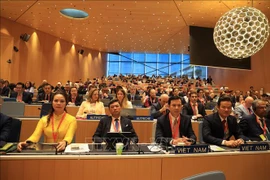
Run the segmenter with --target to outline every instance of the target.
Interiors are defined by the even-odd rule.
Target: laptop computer
[[[136,115],[136,109],[132,109],[124,108],[123,110],[122,108],[120,115],[129,119],[133,120]]]

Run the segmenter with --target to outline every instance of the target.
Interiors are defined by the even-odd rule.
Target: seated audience
[[[210,115],[204,117],[202,133],[203,137],[203,141],[210,144],[218,145],[222,145],[230,147],[236,147],[245,142],[243,141],[249,140],[243,134],[237,123],[237,119],[233,116],[230,115],[230,114],[232,110],[232,102],[230,97],[226,96],[221,96],[218,101],[217,106],[217,112]],[[235,136],[235,140],[230,140],[231,136]]]
[[[12,118],[1,113],[0,114],[0,148],[4,146],[8,140],[9,135],[11,131]]]
[[[235,101],[236,99],[235,108],[241,105],[242,103],[243,105],[245,101],[244,100],[244,96],[240,94],[239,96],[236,96]]]
[[[57,151],[63,151],[67,145],[71,143],[73,139],[75,132],[77,128],[77,122],[75,118],[67,113],[66,111],[67,99],[67,95],[62,91],[57,91],[57,92],[53,94],[52,108],[49,114],[50,115],[44,116],[40,119],[34,132],[26,141],[22,142],[20,142],[17,146],[17,151],[21,151],[23,147],[27,146],[27,141],[34,142],[32,143],[37,143],[42,135],[43,133],[44,137],[44,143],[58,143],[57,147]]]
[[[46,101],[51,102],[52,100],[53,93],[52,92],[52,86],[49,84],[44,84],[43,87],[43,92],[39,93],[37,99],[37,101]]]
[[[32,97],[33,97],[34,92],[34,88],[31,82],[29,81],[28,80],[25,84],[25,90],[23,91],[31,93]]]
[[[239,125],[243,132],[246,137],[253,141],[261,141],[270,140],[270,139],[267,138],[270,136],[269,131],[270,126],[267,126],[265,115],[266,115],[266,105],[265,101],[259,100],[255,100],[252,104],[252,108],[254,111],[254,113],[250,115],[246,115],[240,120]]]
[[[109,89],[107,87],[103,87],[101,91],[99,96],[101,100],[102,99],[113,99],[113,97],[109,95]]]
[[[141,100],[141,97],[140,96],[137,92],[137,90],[135,86],[131,86],[130,91],[130,92],[127,96],[128,100],[131,101],[137,100]]]
[[[157,143],[161,143],[164,145],[176,145],[180,143],[184,143],[186,145],[190,145],[196,143],[196,137],[192,128],[191,122],[189,117],[185,115],[181,114],[180,115],[182,108],[182,102],[179,96],[173,96],[169,98],[168,103],[170,112],[167,113],[167,114],[160,117],[157,120],[155,139]]]
[[[249,115],[253,113],[252,106],[252,102],[254,101],[252,97],[250,97],[250,96],[246,98],[244,103],[236,107],[234,112],[240,120],[243,116],[244,115]]]
[[[206,114],[205,107],[199,102],[198,101],[198,97],[196,92],[190,92],[189,97],[189,103],[186,103],[183,107],[182,114],[189,116],[191,119],[198,120],[196,119],[201,118],[205,116]]]
[[[117,98],[120,103],[121,108],[133,108],[132,103],[129,101],[128,101],[126,93],[123,89],[119,88],[116,92],[116,100]]]
[[[16,85],[16,91],[11,93],[10,97],[12,98],[16,98],[17,102],[22,102],[30,104],[32,103],[32,94],[28,92],[25,92],[24,89],[24,84],[22,82],[18,82]]]
[[[10,90],[9,85],[8,87],[3,79],[0,79],[0,96],[4,96],[8,97],[10,92]]]
[[[158,102],[158,98],[156,97],[156,93],[155,89],[150,89],[149,91],[149,95],[144,101],[144,107],[147,107],[145,108],[150,107],[151,107],[151,105]]]
[[[87,100],[82,102],[78,111],[76,117],[82,118],[86,118],[87,116],[87,114],[101,115],[105,115],[105,110],[104,105],[103,103],[99,101],[99,96],[98,89],[92,87],[88,94],[87,99]]]
[[[76,87],[72,87],[70,90],[70,95],[68,97],[68,104],[71,105],[80,106],[83,101],[83,97],[82,96],[78,94],[78,91]]]
[[[159,101],[156,103],[152,104],[151,109],[151,116],[155,119],[156,119],[161,116],[167,114],[169,112],[169,108],[168,104],[169,96],[167,94],[163,94],[159,97]]]
[[[101,119],[93,136],[93,140],[95,143],[99,143],[104,142],[105,137],[106,139],[106,134],[109,132],[130,132],[132,133],[131,137],[135,140],[132,141],[138,143],[138,137],[133,127],[131,120],[128,119],[122,116],[120,116],[121,110],[120,102],[116,99],[113,99],[108,105],[111,116],[106,117]]]

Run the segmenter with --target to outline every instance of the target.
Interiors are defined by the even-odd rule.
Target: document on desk
[[[210,147],[211,151],[218,152],[227,151],[225,149],[215,145],[210,145]]]
[[[90,150],[88,144],[72,143],[73,144],[68,145],[65,150],[65,153],[70,154],[77,154],[90,152]]]

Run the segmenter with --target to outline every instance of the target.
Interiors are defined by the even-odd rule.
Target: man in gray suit
[[[253,111],[251,107],[254,100],[252,97],[248,96],[245,100],[244,104],[242,104],[236,107],[235,109],[235,113],[239,120],[240,119],[244,116],[242,115],[248,115],[253,114]]]

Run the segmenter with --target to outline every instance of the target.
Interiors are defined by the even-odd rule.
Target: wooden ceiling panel
[[[18,18],[28,9],[36,2],[31,0],[27,1],[13,1],[1,0],[0,4],[1,10],[1,17],[4,17],[12,21],[16,21],[17,19]]]
[[[134,52],[140,52],[183,53],[187,53],[187,48],[189,44],[189,30],[188,26],[214,27],[219,18],[226,12],[232,8],[242,6],[250,5],[251,1],[199,1],[195,0],[169,1],[146,1],[142,0],[132,1],[84,1],[80,0],[70,1],[56,1],[52,0],[38,1],[15,1],[17,0],[7,1],[5,0],[1,2],[1,16],[60,38],[85,47],[102,51],[115,52],[123,51]],[[89,15],[87,19],[79,20],[70,19],[61,15],[59,11],[64,8],[75,8],[86,11]],[[264,13],[270,18],[270,1],[254,1],[253,5]]]

